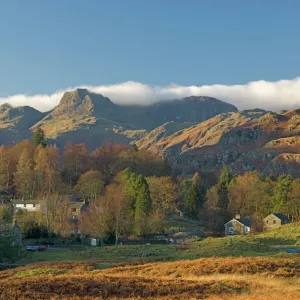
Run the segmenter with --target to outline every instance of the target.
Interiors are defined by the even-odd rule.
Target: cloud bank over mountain
[[[251,82],[244,85],[223,85],[217,84],[213,85],[193,86],[182,86],[175,84],[164,86],[152,86],[132,81],[111,85],[89,86],[81,86],[78,88],[85,88],[92,92],[101,94],[111,99],[114,103],[123,105],[134,104],[148,105],[156,102],[182,98],[190,96],[211,96],[235,105],[240,109],[262,108],[268,110],[276,110],[297,108],[300,107],[300,77],[290,80],[282,80],[274,82],[263,81],[263,80]],[[63,90],[61,90],[49,95],[31,95],[21,94],[0,98],[0,104],[8,103],[14,106],[22,106],[26,105],[31,106],[41,111],[48,111],[58,104],[64,92],[78,87],[74,87]]]

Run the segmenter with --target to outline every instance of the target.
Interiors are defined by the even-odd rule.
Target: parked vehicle
[[[46,251],[47,249],[47,247],[42,245],[28,245],[26,248],[27,251],[39,252]]]

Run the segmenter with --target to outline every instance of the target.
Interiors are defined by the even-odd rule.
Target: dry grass
[[[96,263],[63,263],[37,264],[4,271],[0,273],[0,299],[60,299],[148,299],[202,299],[221,300],[272,299],[277,300],[288,297],[289,300],[300,299],[299,257],[290,258],[210,258],[191,261],[182,261],[170,263],[155,263],[132,266],[116,267],[111,269],[101,270],[101,266]]]
[[[204,258],[196,260],[187,261],[170,262],[162,264],[160,263],[155,263],[133,266],[118,267],[106,270],[107,273],[111,274],[118,273],[133,275],[152,276],[178,276],[182,277],[193,276],[198,276],[220,274],[245,274],[269,276],[292,277],[300,276],[300,257],[288,258],[263,257],[245,258],[240,257],[236,258],[226,257],[228,258]]]

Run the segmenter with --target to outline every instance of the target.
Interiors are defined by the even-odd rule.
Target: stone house
[[[224,225],[225,227],[225,236],[243,235],[248,234],[250,233],[251,223],[251,219],[248,217],[241,218],[240,215],[236,215],[235,217]]]
[[[290,221],[288,217],[282,214],[278,213],[271,213],[271,214],[264,218],[263,221],[263,230],[265,231],[269,231],[278,228],[283,225],[286,224],[290,223]]]
[[[16,211],[21,211],[19,210],[34,212],[40,211],[41,207],[40,203],[36,200],[15,199],[14,199],[12,201],[13,210]]]
[[[86,202],[82,201],[78,201],[74,202],[70,202],[69,205],[69,213],[71,217],[75,218],[79,217],[79,216],[83,211],[87,211],[88,207],[88,204]]]

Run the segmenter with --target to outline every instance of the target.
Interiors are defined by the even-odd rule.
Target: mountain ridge
[[[300,152],[297,147],[300,143],[300,109],[274,112],[257,109],[238,111],[236,107],[218,99],[202,96],[192,96],[177,100],[162,101],[151,105],[122,105],[113,103],[110,99],[100,94],[90,92],[86,89],[78,89],[64,93],[59,104],[47,113],[42,113],[28,106],[20,107],[12,107],[7,104],[0,105],[0,142],[5,145],[31,136],[32,132],[38,128],[42,128],[51,143],[56,143],[61,149],[66,141],[70,141],[74,143],[87,143],[91,151],[107,139],[117,143],[128,144],[134,144],[141,149],[147,149],[165,157],[174,167],[189,173],[196,171],[205,172],[217,172],[224,164],[229,165],[234,172],[241,172],[258,169],[264,171],[289,172],[300,175]]]

